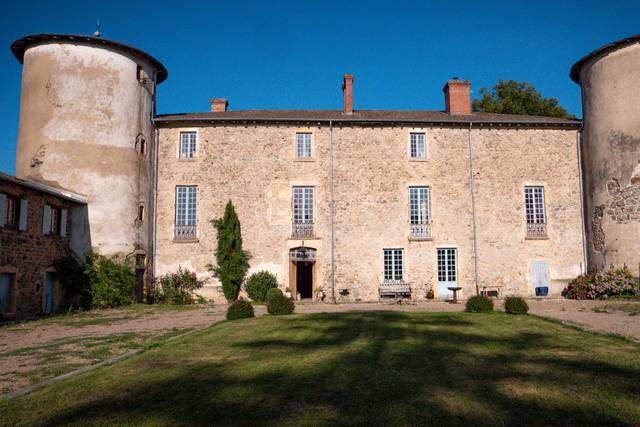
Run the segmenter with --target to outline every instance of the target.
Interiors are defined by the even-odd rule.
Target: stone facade
[[[580,274],[584,267],[576,129],[558,129],[443,126],[411,126],[399,124],[385,126],[306,124],[227,123],[192,127],[167,124],[160,125],[158,169],[156,274],[174,271],[180,264],[209,279],[209,294],[218,298],[219,283],[207,273],[206,264],[215,263],[216,231],[209,221],[222,215],[226,202],[232,199],[241,221],[244,246],[252,253],[251,271],[267,269],[275,273],[283,288],[296,286],[289,258],[290,249],[302,246],[303,240],[292,238],[292,186],[314,186],[314,238],[304,238],[304,246],[316,250],[313,285],[340,300],[370,301],[379,299],[379,286],[383,281],[383,248],[404,249],[404,280],[412,286],[412,298],[423,299],[431,288],[438,298],[437,248],[457,248],[458,283],[464,298],[475,294],[474,232],[469,147],[472,153],[476,219],[478,288],[499,286],[504,294],[531,295],[530,261],[542,261],[548,263],[552,292],[557,294],[567,281]],[[179,185],[197,185],[197,241],[174,241],[175,188]],[[409,187],[413,186],[429,186],[432,240],[409,240]],[[544,186],[548,237],[544,239],[527,239],[524,206],[524,187],[528,185]],[[194,159],[180,160],[178,150],[181,131],[197,131],[197,152]],[[427,140],[427,159],[411,160],[408,155],[411,132],[425,132]],[[297,160],[294,153],[296,132],[312,133],[312,159]],[[331,153],[333,157],[333,179],[335,254],[335,291],[332,287],[331,248]]]
[[[1,297],[9,296],[8,306],[9,310],[0,310],[0,319],[20,319],[33,317],[45,312],[47,287],[47,274],[55,273],[54,260],[65,255],[72,253],[72,240],[85,240],[89,225],[86,219],[86,206],[79,196],[65,196],[56,189],[50,189],[0,174],[0,213],[4,215],[5,220],[1,222],[0,231],[0,287]],[[60,218],[66,217],[66,226],[58,225],[58,231],[45,234],[43,228],[45,204],[65,212]],[[26,214],[20,213],[25,219],[24,225],[7,223],[7,197],[20,201],[24,201],[18,209],[23,209],[26,201]],[[51,312],[55,312],[62,297],[63,291],[54,279]],[[9,292],[4,288],[11,280]]]

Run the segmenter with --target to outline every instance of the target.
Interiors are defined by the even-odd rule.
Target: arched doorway
[[[300,246],[301,247],[292,248],[289,253],[290,265],[290,274],[289,279],[290,283],[290,287],[294,295],[299,294],[301,299],[312,299],[314,290],[315,272],[316,249]]]

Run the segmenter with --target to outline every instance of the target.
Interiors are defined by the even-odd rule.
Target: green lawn
[[[117,364],[50,386],[23,397],[0,401],[0,424],[7,425],[255,425],[541,425],[583,426],[588,425],[632,425],[640,423],[640,345],[620,338],[593,334],[531,316],[511,316],[503,313],[481,314],[451,313],[387,313],[326,314],[264,317],[220,324],[149,350]]]

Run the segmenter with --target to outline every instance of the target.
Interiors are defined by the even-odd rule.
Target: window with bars
[[[544,187],[540,186],[525,187],[525,200],[526,220],[527,224],[545,224],[546,222],[544,202]]]
[[[430,192],[429,187],[409,187],[409,214],[410,224],[415,225],[430,224]]]
[[[195,158],[196,154],[196,132],[180,132],[180,159],[191,159]]]
[[[181,226],[195,226],[197,218],[197,186],[177,186],[176,189],[176,218],[175,216],[176,225]]]
[[[296,133],[296,158],[301,159],[310,159],[312,156],[312,133]]]
[[[410,159],[426,159],[426,137],[425,133],[410,133]]]
[[[314,219],[313,215],[314,187],[293,187],[293,222],[296,224],[308,224],[313,223]]]
[[[395,281],[404,281],[404,263],[403,256],[404,250],[400,248],[392,248],[383,250],[384,258],[384,282]]]
[[[437,248],[437,259],[438,281],[442,283],[453,283],[457,282],[457,250],[454,248]]]

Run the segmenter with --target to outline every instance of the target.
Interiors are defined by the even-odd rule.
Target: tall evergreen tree
[[[222,218],[212,220],[211,223],[217,228],[217,248],[215,254],[217,262],[217,266],[209,265],[208,268],[218,277],[222,284],[224,294],[226,299],[231,302],[236,300],[242,283],[249,267],[248,261],[250,257],[249,253],[242,249],[242,242],[240,222],[230,199],[226,205],[224,214]]]

